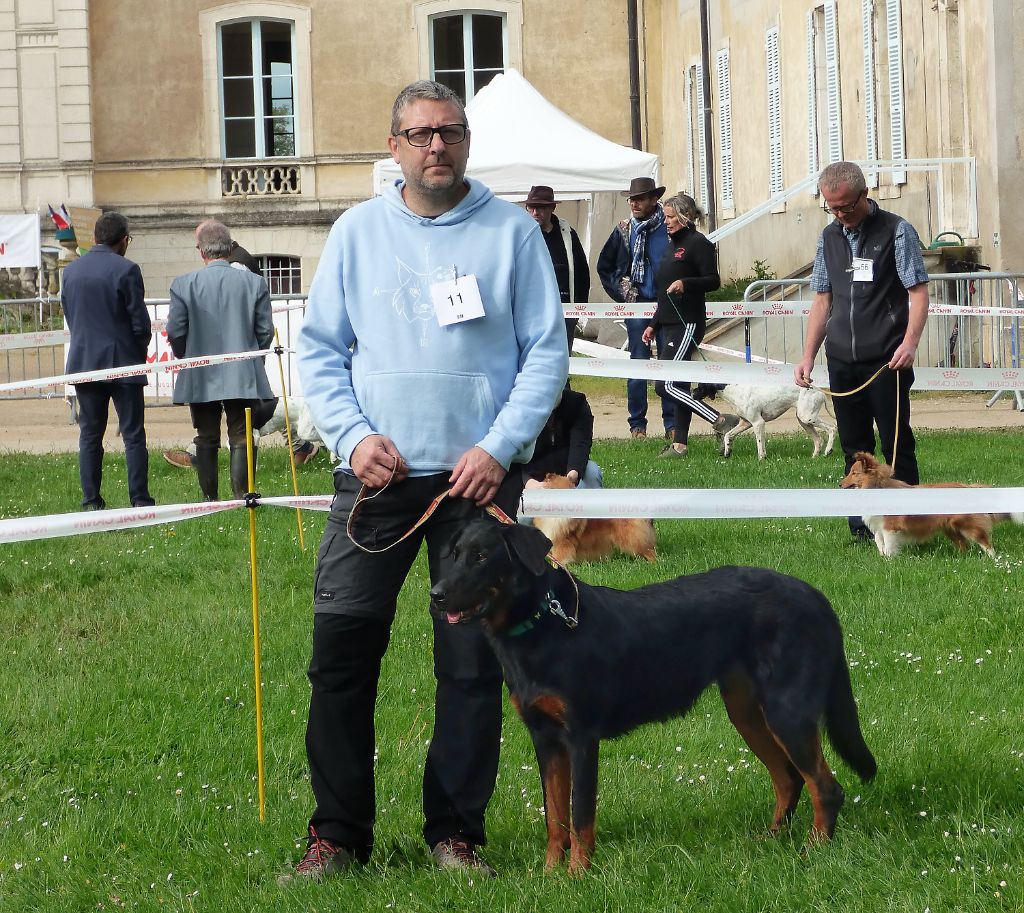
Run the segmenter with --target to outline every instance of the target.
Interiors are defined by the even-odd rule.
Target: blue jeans
[[[630,429],[647,429],[648,383],[647,379],[627,379],[627,396],[628,420]],[[642,336],[647,324],[647,318],[626,318],[624,322],[627,333],[628,347],[631,359],[642,360],[651,360],[651,350],[643,341]],[[673,431],[675,422],[675,411],[673,402],[666,397],[661,397],[662,417],[665,431]],[[660,329],[655,336],[660,351],[662,343],[662,334]]]

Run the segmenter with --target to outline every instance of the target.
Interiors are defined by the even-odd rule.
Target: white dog
[[[740,423],[723,436],[721,442],[721,454],[726,457],[731,455],[733,438],[752,427],[756,440],[759,461],[765,459],[765,422],[775,420],[795,405],[797,422],[812,438],[814,445],[812,457],[831,453],[836,433],[835,425],[823,420],[820,415],[823,408],[832,415],[824,394],[818,390],[795,386],[763,386],[699,384],[694,394],[699,398],[714,398],[718,392],[730,402],[741,419]],[[823,450],[823,436],[827,437]]]

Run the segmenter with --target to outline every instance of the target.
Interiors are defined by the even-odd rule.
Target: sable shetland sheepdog
[[[863,516],[863,521],[874,534],[878,550],[885,558],[898,554],[904,544],[925,542],[940,534],[944,534],[962,551],[968,550],[972,541],[990,557],[995,558],[996,554],[991,542],[992,528],[995,522],[1012,521],[1024,525],[1024,513],[1002,514],[982,513],[978,514]],[[915,487],[894,478],[892,467],[879,462],[868,452],[857,452],[850,470],[841,483],[841,488],[878,489]],[[987,486],[958,483],[936,483],[916,487],[927,488],[966,488]]]
[[[558,517],[534,517],[533,522],[535,527],[545,534],[552,543],[550,554],[555,561],[564,564],[581,561],[597,560],[610,556],[616,549],[626,554],[638,556],[652,562],[656,559],[654,526],[652,520],[632,518],[584,519]],[[528,480],[525,488],[575,489],[579,474],[573,469],[566,476],[549,472],[543,481]]]

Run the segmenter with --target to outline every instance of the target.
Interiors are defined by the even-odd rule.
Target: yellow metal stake
[[[260,648],[259,605],[256,554],[256,535],[255,504],[248,504],[250,543],[250,578],[251,582],[254,660],[256,723],[256,743],[257,749],[259,817],[261,822],[265,822],[265,783],[262,700]],[[246,440],[248,489],[249,493],[255,492],[255,473],[253,443],[252,414],[251,408],[246,408]]]
[[[297,483],[297,478],[293,447],[292,430],[289,413],[286,382],[283,368],[282,349],[280,345],[278,330],[275,326],[275,345],[279,368],[285,419],[285,425],[294,495],[298,497],[299,493]],[[300,546],[301,550],[305,551],[303,526],[300,508],[296,508],[296,514]]]

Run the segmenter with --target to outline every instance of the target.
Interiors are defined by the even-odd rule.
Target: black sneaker
[[[292,872],[280,875],[277,880],[278,885],[282,887],[305,880],[318,881],[346,870],[355,862],[354,857],[350,851],[318,836],[314,828],[310,827],[307,850]]]
[[[474,844],[462,837],[457,836],[436,843],[431,850],[431,855],[438,866],[443,869],[460,870],[476,873],[485,878],[495,877],[497,873],[495,869],[489,865],[478,855]]]

